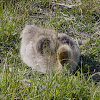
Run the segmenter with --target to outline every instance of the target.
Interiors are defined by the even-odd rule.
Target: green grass
[[[69,8],[64,5],[59,5],[59,3],[65,3],[64,0],[54,0],[57,2],[53,2],[50,0],[22,0],[24,1],[16,0],[11,0],[5,1],[1,0],[0,3],[1,4],[0,11],[0,100],[100,100],[100,77],[98,81],[91,77],[94,77],[94,74],[90,75],[89,71],[90,70],[86,71],[90,66],[94,66],[99,65],[100,67],[100,28],[99,30],[100,24],[100,9],[100,5],[99,0],[81,0],[82,5]],[[81,41],[85,41],[84,43],[79,45],[81,50],[84,57],[80,59],[83,64],[78,65],[78,69],[74,74],[70,74],[66,68],[66,65],[61,72],[62,73],[55,73],[53,72],[49,75],[45,75],[43,76],[29,68],[24,64],[20,58],[20,52],[19,54],[20,46],[20,36],[21,32],[25,25],[26,24],[31,24],[35,23],[38,27],[39,26],[46,28],[54,29],[58,32],[62,32],[76,39],[80,39]],[[71,0],[66,3],[72,5],[75,5],[78,0]]]

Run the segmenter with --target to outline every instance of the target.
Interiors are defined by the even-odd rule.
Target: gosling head
[[[62,45],[58,48],[57,52],[57,56],[62,66],[64,66],[64,64],[69,64],[67,63],[71,60],[72,56],[72,51],[69,45],[64,45],[66,44]]]

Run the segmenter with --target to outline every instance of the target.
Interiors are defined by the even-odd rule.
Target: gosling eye
[[[64,43],[68,43],[69,45],[69,39],[65,38],[63,38],[62,41]]]
[[[62,38],[58,37],[58,40],[63,44],[67,43],[68,45],[69,43],[69,39],[65,37]]]
[[[60,43],[65,44],[69,44],[67,45],[73,46],[74,45],[73,41],[72,41],[67,37],[58,37],[58,41],[60,41]]]

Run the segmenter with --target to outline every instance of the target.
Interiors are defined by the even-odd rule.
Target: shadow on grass
[[[81,55],[79,65],[77,68],[77,70],[81,71],[81,69],[83,73],[87,75],[91,75],[91,79],[92,79],[96,82],[100,82],[100,62],[99,61],[95,61],[93,57],[91,56],[92,57],[88,56]]]

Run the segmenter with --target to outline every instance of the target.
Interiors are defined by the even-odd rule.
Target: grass
[[[89,74],[91,74],[91,70],[85,71],[88,69],[92,66],[94,67],[98,65],[99,67],[100,65],[100,28],[99,30],[100,24],[100,12],[99,14],[100,9],[99,4],[100,6],[99,0],[81,0],[81,4],[80,6],[78,1],[79,0],[69,0],[71,1],[57,0],[53,1],[49,0],[22,0],[24,1],[16,0],[11,0],[5,1],[1,0],[0,3],[1,4],[0,11],[0,100],[75,100],[100,100],[100,77],[98,82],[93,78],[97,77],[92,73],[92,75]],[[58,32],[63,32],[70,36],[83,42],[85,42],[79,45],[82,52],[83,58],[81,56],[81,63],[78,67],[78,70],[73,74],[69,73],[65,66],[62,71],[61,73],[56,73],[52,72],[50,75],[46,75],[42,76],[38,73],[33,71],[31,68],[27,68],[27,66],[21,61],[20,56],[19,50],[20,48],[20,34],[26,23],[27,24],[33,24],[34,22],[37,26],[41,26],[45,28],[49,28],[54,29]],[[74,6],[70,8],[65,6],[67,5],[65,4],[73,5],[75,5]],[[59,5],[59,3],[61,3],[64,5]],[[76,6],[76,4],[79,5],[79,6]]]

